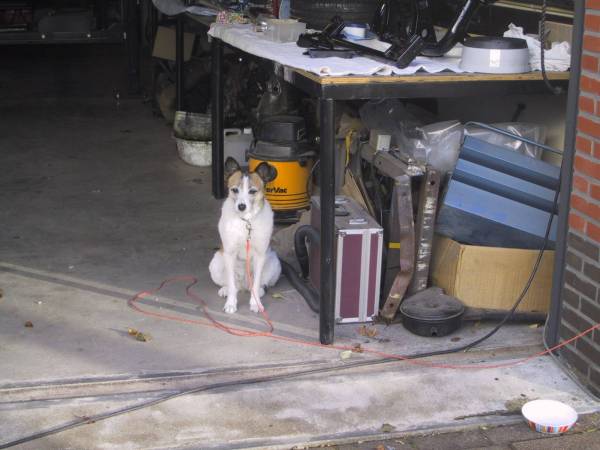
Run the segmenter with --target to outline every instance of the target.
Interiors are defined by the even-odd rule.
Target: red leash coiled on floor
[[[164,280],[156,289],[141,292],[128,300],[128,305],[133,309],[145,315],[161,319],[196,325],[200,325],[213,327],[232,335],[240,337],[266,337],[270,339],[302,345],[342,351],[356,351],[356,347],[340,345],[325,345],[317,342],[288,337],[274,334],[274,327],[266,311],[262,307],[261,314],[268,327],[267,331],[257,331],[225,325],[212,317],[204,300],[190,289],[199,282],[196,277],[190,276],[179,276]],[[144,297],[154,295],[169,284],[187,281],[186,295],[199,303],[208,321],[188,319],[146,310],[139,306],[138,301]],[[366,348],[361,348],[360,353],[370,354],[385,358],[401,360],[416,365],[435,368],[454,369],[483,369],[504,368],[519,365],[552,352],[600,328],[600,322],[575,336],[552,347],[515,361],[493,364],[450,364],[436,363],[415,359],[408,356],[383,352]],[[250,286],[252,286],[251,277],[249,277]],[[247,269],[249,272],[249,265],[247,261]]]

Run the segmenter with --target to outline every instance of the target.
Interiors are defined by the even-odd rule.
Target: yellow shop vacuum
[[[307,209],[310,203],[309,189],[311,172],[316,152],[307,139],[305,122],[302,117],[290,115],[269,116],[261,122],[256,133],[256,139],[249,153],[249,170],[251,171],[263,161],[267,162],[275,168],[277,173],[275,179],[265,185],[265,195],[275,213],[275,220],[279,222],[296,221],[299,210]]]

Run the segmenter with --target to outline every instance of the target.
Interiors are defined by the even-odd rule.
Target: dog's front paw
[[[250,310],[253,312],[257,313],[263,310],[264,308],[260,300],[256,300],[253,296],[250,301]]]
[[[228,290],[226,286],[222,286],[218,291],[218,295],[221,297],[227,297],[228,295]]]
[[[237,310],[237,299],[232,299],[234,300],[227,300],[223,308],[226,313],[231,314],[235,313]]]

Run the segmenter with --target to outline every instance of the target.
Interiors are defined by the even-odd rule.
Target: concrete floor
[[[185,274],[199,278],[194,292],[204,298],[215,317],[233,325],[262,329],[262,323],[250,312],[243,296],[237,315],[225,316],[206,268],[218,241],[216,226],[221,203],[211,199],[209,171],[187,165],[178,159],[168,127],[139,100],[115,101],[111,96],[24,99],[0,98],[0,224],[0,289],[0,433],[0,445],[27,434],[54,427],[81,416],[90,416],[200,385],[335,365],[372,358],[363,352],[342,361],[338,350],[296,345],[262,338],[238,338],[209,327],[165,321],[141,315],[126,305],[134,293],[156,287],[165,278]],[[396,363],[214,391],[182,397],[149,408],[44,438],[21,448],[278,448],[381,435],[381,424],[390,423],[396,432],[443,429],[520,420],[507,405],[516,399],[545,397],[567,401],[582,412],[597,411],[599,404],[585,395],[548,357],[515,367],[484,370],[451,370]],[[451,336],[434,340],[412,336],[399,325],[377,325],[377,337],[361,337],[355,324],[338,327],[336,343],[405,354],[459,345],[484,334],[490,325],[470,323]],[[437,363],[461,364],[512,361],[541,349],[541,329],[509,325],[474,352],[437,358]],[[317,341],[318,320],[283,278],[264,300],[278,335]],[[148,308],[189,319],[203,320],[197,303],[185,297],[182,283],[144,301]],[[128,327],[150,334],[152,340],[140,343],[127,334]]]

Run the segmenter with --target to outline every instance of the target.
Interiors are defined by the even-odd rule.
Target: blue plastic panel
[[[459,157],[461,159],[508,174],[553,190],[558,188],[558,182],[560,174],[560,168],[547,163],[500,146],[489,143],[466,135]]]
[[[452,180],[449,185],[442,208],[439,213],[436,230],[440,233],[460,242],[469,244],[519,248],[541,248],[550,213],[466,184]],[[557,215],[553,220],[549,239],[550,243],[549,247],[553,248],[556,237],[556,229]]]

